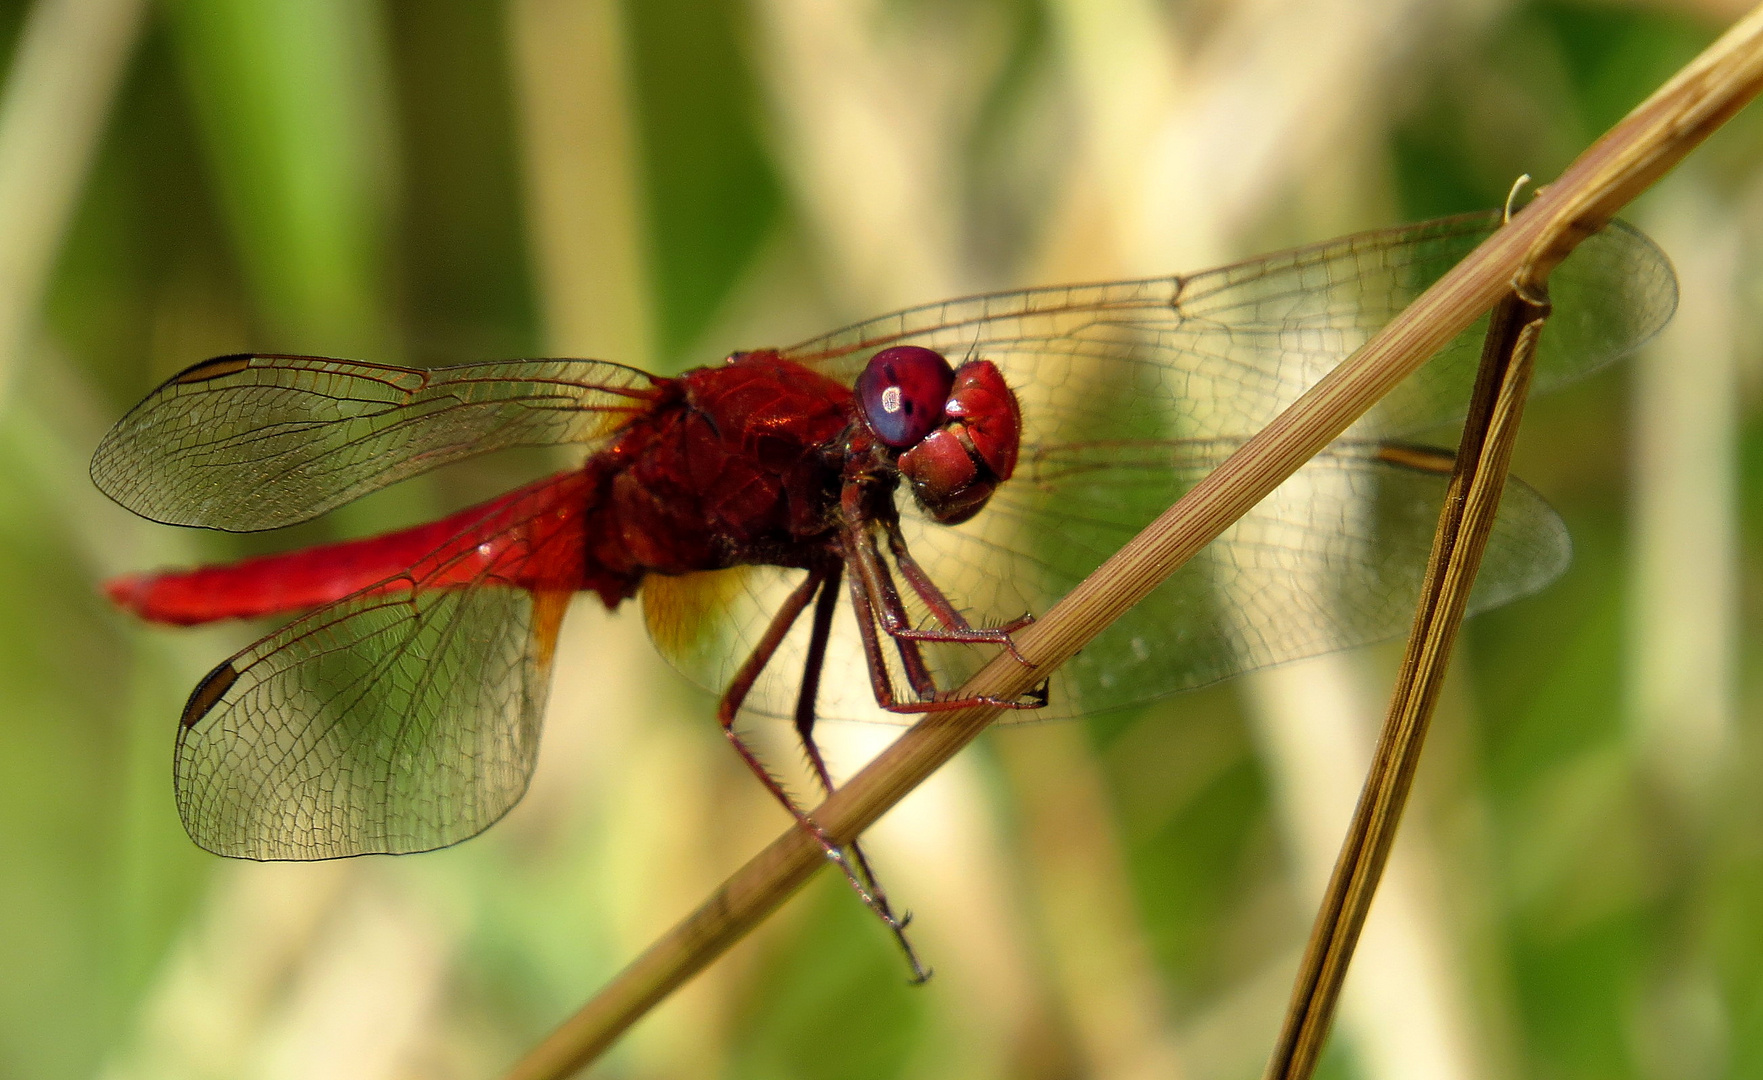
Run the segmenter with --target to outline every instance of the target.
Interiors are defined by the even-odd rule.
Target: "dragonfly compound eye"
[[[954,380],[954,371],[942,354],[919,346],[895,346],[874,354],[857,380],[856,389],[864,418],[879,440],[890,448],[902,449],[916,445],[945,421],[945,408]]]

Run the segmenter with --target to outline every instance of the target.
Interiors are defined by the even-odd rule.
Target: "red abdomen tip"
[[[101,589],[109,601],[116,606],[137,615],[143,614],[142,609],[151,580],[151,575],[137,574],[129,574],[110,579],[102,584]]]

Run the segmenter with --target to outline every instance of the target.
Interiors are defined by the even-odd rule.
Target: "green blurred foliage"
[[[782,211],[780,184],[762,142],[760,100],[743,41],[750,32],[740,7],[712,0],[673,0],[663,3],[629,5],[629,54],[648,199],[648,225],[659,324],[659,355],[678,370],[709,361],[685,352],[705,331],[743,269],[749,265]]]
[[[535,305],[525,247],[517,125],[500,7],[489,3],[450,3],[432,6],[406,3],[387,6],[384,33],[398,46],[389,50],[396,125],[394,150],[400,198],[397,255],[391,270],[400,300],[400,330],[412,359],[425,365],[465,362],[492,356],[532,356],[538,351]]]

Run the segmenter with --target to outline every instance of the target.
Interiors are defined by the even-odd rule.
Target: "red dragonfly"
[[[751,769],[812,828],[735,732],[741,709],[791,718],[825,783],[812,735],[816,717],[886,718],[963,704],[951,689],[1008,643],[1010,631],[1055,600],[1499,225],[1498,215],[1474,215],[1367,233],[1194,275],[985,295],[890,314],[787,349],[757,349],[671,379],[592,359],[522,360],[420,370],[310,357],[251,355],[210,359],[170,379],[116,425],[94,455],[94,481],[125,508],[162,523],[250,532],[301,523],[385,485],[467,457],[513,446],[581,444],[586,463],[420,528],[218,566],[126,576],[106,586],[115,602],[149,620],[176,624],[304,612],[213,670],[191,694],[177,731],[174,786],[182,821],[197,844],[226,856],[308,859],[439,848],[479,833],[520,799],[533,769],[559,625],[572,593],[592,590],[609,606],[640,596],[654,642],[684,674],[721,692],[720,720]],[[1410,617],[1450,454],[1396,443],[1459,417],[1474,374],[1479,330],[1456,341],[1313,463],[1017,706],[1044,717],[1120,707],[1252,669],[1398,634]],[[1641,234],[1617,224],[1587,242],[1553,277],[1556,312],[1542,340],[1538,387],[1576,377],[1637,346],[1669,318],[1677,293],[1667,259]],[[1562,524],[1532,490],[1511,486],[1474,601],[1481,608],[1539,589],[1565,567],[1569,546]]]

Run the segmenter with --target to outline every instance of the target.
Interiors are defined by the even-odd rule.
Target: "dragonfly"
[[[437,849],[480,833],[519,801],[533,771],[561,620],[573,595],[591,591],[610,608],[637,598],[654,644],[684,675],[721,695],[717,716],[739,755],[836,862],[843,856],[740,736],[737,718],[748,713],[791,719],[821,785],[834,785],[813,739],[818,719],[892,720],[972,703],[956,689],[1043,611],[1499,226],[1496,213],[1454,217],[1346,237],[1190,275],[996,293],[903,310],[786,348],[754,349],[671,378],[590,359],[514,360],[424,370],[316,357],[252,354],[210,359],[168,379],[108,432],[91,464],[96,485],[130,511],[162,523],[243,532],[292,526],[411,476],[505,447],[585,447],[583,464],[427,525],[234,563],[127,575],[106,585],[112,601],[149,621],[183,624],[278,615],[293,618],[216,667],[192,691],[177,726],[174,779],[179,816],[196,844],[225,856],[298,860]],[[1412,441],[1463,414],[1484,330],[1476,326],[1446,347],[1337,441],[1025,698],[1001,702],[1010,718],[1049,718],[1121,708],[1251,670],[1400,634],[1412,614],[1451,455]],[[1552,276],[1554,311],[1537,355],[1538,390],[1581,377],[1646,342],[1673,313],[1677,286],[1667,257],[1641,233],[1618,222],[1586,241]],[[1471,604],[1479,610],[1537,590],[1564,570],[1571,550],[1563,523],[1530,487],[1509,485]],[[869,871],[841,862],[861,893],[892,920]]]

